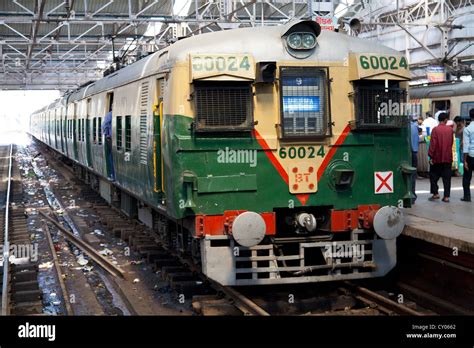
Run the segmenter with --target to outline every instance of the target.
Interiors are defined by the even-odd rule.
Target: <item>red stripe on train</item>
[[[288,186],[289,180],[288,175],[274,154],[267,143],[255,128],[254,133],[256,139],[260,145],[265,151],[265,153],[284,181]],[[322,163],[318,170],[317,175],[318,183],[326,168],[330,162],[336,151],[338,146],[340,146],[345,140],[350,131],[350,127],[351,126],[347,125],[332,147],[328,153],[324,158]],[[309,194],[297,194],[296,196],[302,205],[306,205],[306,203],[309,198]]]

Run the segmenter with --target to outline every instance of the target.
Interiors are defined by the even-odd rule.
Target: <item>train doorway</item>
[[[86,136],[85,141],[86,149],[87,161],[87,165],[92,168],[93,168],[92,156],[91,143],[91,124],[90,120],[91,114],[91,98],[87,99],[86,112]]]
[[[115,181],[115,173],[113,156],[112,139],[112,122],[113,108],[114,92],[109,92],[111,93],[107,93],[106,100],[106,112],[107,112],[102,125],[100,125],[102,133],[105,138],[105,143],[104,150],[106,161],[106,169],[107,177]]]
[[[154,183],[154,192],[162,192],[164,187],[163,182],[164,178],[163,173],[163,160],[161,151],[162,147],[162,140],[163,110],[163,100],[164,82],[164,78],[157,79],[156,90],[155,106],[153,110],[153,125],[154,129],[153,136],[153,143]]]

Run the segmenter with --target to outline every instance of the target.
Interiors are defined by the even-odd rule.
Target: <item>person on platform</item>
[[[412,158],[411,156],[412,166],[417,169],[418,163],[418,152],[420,139],[418,119],[417,115],[413,115],[411,125],[411,148]],[[412,191],[414,198],[412,198],[412,204],[415,204],[417,197],[415,190],[416,188],[416,182],[417,172],[412,174],[411,181]]]
[[[438,116],[440,124],[432,131],[428,154],[430,158],[430,181],[432,197],[429,198],[430,201],[434,201],[440,198],[438,183],[440,176],[443,181],[444,193],[443,202],[449,203],[451,184],[453,154],[452,150],[454,137],[453,136],[453,129],[447,126],[448,117],[446,113],[442,113]]]
[[[438,121],[434,119],[434,118],[431,112],[426,112],[426,118],[423,122],[422,126],[423,130],[423,135],[425,136],[429,136],[435,127],[438,126]]]
[[[470,185],[472,177],[472,173],[474,168],[474,109],[471,109],[469,113],[471,121],[469,126],[465,127],[463,131],[463,151],[464,161],[463,184],[463,198],[460,199],[465,202],[471,202],[471,198]]]

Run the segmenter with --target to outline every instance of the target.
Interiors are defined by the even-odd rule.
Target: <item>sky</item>
[[[13,142],[17,144],[25,144],[25,139],[24,132],[28,130],[28,122],[30,114],[57,99],[60,95],[60,91],[42,90],[34,91],[0,91],[0,145],[3,144]]]

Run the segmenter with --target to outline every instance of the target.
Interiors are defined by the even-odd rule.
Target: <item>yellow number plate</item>
[[[191,74],[193,80],[198,79],[206,79],[212,77],[220,76],[224,75],[243,78],[253,80],[255,77],[255,64],[252,56],[248,55],[233,55],[229,54],[213,55],[205,55],[199,54],[190,56]]]

